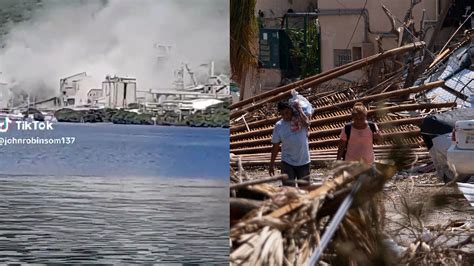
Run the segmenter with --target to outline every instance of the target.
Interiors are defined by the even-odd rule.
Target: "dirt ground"
[[[472,233],[474,229],[474,207],[471,207],[468,201],[455,185],[447,186],[437,177],[435,172],[420,174],[412,174],[404,173],[398,174],[389,182],[385,186],[384,190],[385,222],[385,231],[389,235],[402,247],[408,247],[417,237],[427,241],[435,238],[439,233],[443,234],[433,241],[433,246],[453,247],[457,244],[467,239]],[[471,243],[458,247],[464,252],[474,253],[474,245],[471,240]],[[409,213],[410,217],[406,214]]]
[[[427,242],[433,250],[438,247],[448,248],[458,248],[464,252],[468,253],[470,257],[474,256],[474,245],[472,240],[467,244],[458,245],[474,234],[474,209],[455,185],[447,186],[436,176],[436,172],[420,173],[399,172],[385,185],[383,193],[383,203],[385,215],[385,233],[388,238],[393,240],[399,250],[403,251],[418,241]],[[311,178],[312,182],[320,182],[331,173],[327,168],[318,168],[312,167]],[[269,176],[266,168],[246,170],[246,174],[252,179]],[[281,185],[278,181],[274,185]]]

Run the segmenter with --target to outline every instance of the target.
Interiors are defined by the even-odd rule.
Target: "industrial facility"
[[[188,64],[183,63],[181,67],[175,71],[175,81],[172,88],[140,89],[139,81],[133,77],[113,76],[107,75],[102,82],[97,82],[98,78],[85,72],[74,74],[60,79],[58,96],[37,101],[26,94],[26,102],[19,105],[14,105],[12,99],[12,92],[7,82],[0,82],[0,107],[3,113],[16,113],[18,109],[33,108],[45,113],[52,113],[60,109],[66,108],[74,110],[87,110],[108,108],[130,110],[140,113],[149,113],[159,115],[171,115],[180,121],[190,114],[210,112],[215,108],[222,107],[224,102],[231,99],[230,81],[226,75],[214,75],[214,62],[210,62],[209,67],[208,79],[206,83],[200,83],[195,79],[194,74]],[[171,48],[164,46],[165,52]]]

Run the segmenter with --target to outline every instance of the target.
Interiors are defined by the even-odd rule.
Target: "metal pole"
[[[311,266],[316,265],[320,257],[332,238],[336,230],[352,204],[353,201],[356,194],[360,188],[362,184],[363,179],[367,177],[363,173],[356,182],[350,194],[348,195],[340,206],[334,217],[326,229],[324,234],[321,239],[320,245],[319,245],[311,256],[306,266]],[[374,173],[376,169],[372,168],[372,173]]]
[[[448,41],[446,43],[441,49],[439,52],[441,53],[447,46],[452,40],[457,33],[464,25],[470,18],[474,13],[474,12],[471,12],[470,14],[465,20],[457,29],[452,35]]]
[[[321,73],[322,72],[321,65],[321,44],[320,33],[321,33],[319,21],[320,20],[316,19],[317,39],[317,70],[318,68],[317,74]]]
[[[307,43],[308,27],[307,25],[308,17],[306,14],[304,17],[304,62],[306,65],[306,67],[308,62]]]
[[[472,78],[468,83],[463,86],[463,88],[458,92],[463,93],[465,88],[474,80]],[[456,97],[454,101],[455,102],[457,101],[458,97],[458,95],[456,95]],[[460,79],[460,77],[458,80],[459,83]],[[465,103],[465,100],[464,101]]]
[[[288,175],[285,174],[277,176],[260,179],[244,182],[230,185],[229,189],[236,189],[244,187],[251,185],[254,185],[264,183],[277,181],[284,180],[288,179]]]
[[[289,46],[291,42],[290,38],[288,34],[289,33],[288,16],[285,15],[285,21],[286,25],[285,26],[285,30],[287,41],[287,50],[285,51],[286,53],[287,62],[286,70],[287,72],[290,68],[290,62],[291,58],[290,53],[290,46]]]
[[[417,43],[410,44],[390,50],[365,58],[350,63],[327,71],[323,73],[309,77],[294,83],[282,86],[271,91],[260,94],[237,103],[231,105],[229,108],[232,109],[260,100],[262,101],[254,103],[255,104],[230,113],[230,118],[233,119],[247,112],[253,111],[268,102],[273,102],[288,97],[291,89],[296,88],[299,90],[310,87],[315,86],[332,79],[361,68],[365,66],[392,56],[404,53],[412,50],[421,48],[424,44],[424,42],[415,42]]]

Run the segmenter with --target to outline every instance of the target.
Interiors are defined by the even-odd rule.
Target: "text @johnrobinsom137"
[[[11,137],[0,137],[0,146],[15,145],[67,145],[74,144],[75,140],[75,137],[62,137],[52,138],[30,137],[19,138]]]

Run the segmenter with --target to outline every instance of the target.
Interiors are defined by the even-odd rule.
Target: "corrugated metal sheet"
[[[465,46],[458,48],[448,59],[444,68],[432,74],[425,82],[431,82],[437,80],[445,80],[445,85],[450,88],[458,92],[461,92],[468,97],[472,94],[474,94],[474,81],[470,83],[469,82],[474,79],[474,72],[468,69],[473,62],[471,62],[471,56],[474,52],[474,45],[469,44]],[[433,99],[433,102],[451,102],[455,101],[458,103],[458,107],[470,107],[470,103],[466,102],[448,91],[440,87],[428,91],[425,95],[429,98]]]
[[[468,69],[463,69],[465,70],[462,70],[452,77],[445,82],[445,85],[457,91],[461,91],[464,87],[464,89],[463,93],[467,95],[472,92],[474,92],[474,82],[469,83],[474,77],[474,71],[472,71]]]
[[[446,66],[443,72],[438,78],[438,79],[445,80],[449,79],[451,76],[461,70],[469,67],[471,63],[470,60],[470,49],[469,51],[470,46],[465,46],[456,50],[449,58]]]
[[[468,97],[472,94],[474,94],[474,71],[468,69],[464,69],[459,72],[447,80],[445,83],[446,86],[456,91],[461,92]],[[451,93],[440,87],[438,87],[426,93],[426,96],[433,99],[433,102],[441,103],[442,102],[452,102],[456,100],[458,107],[470,107],[470,104],[462,99],[458,98]],[[472,82],[469,81],[473,80]]]
[[[471,206],[474,206],[474,184],[468,183],[457,183],[459,189],[464,195],[469,202]]]

